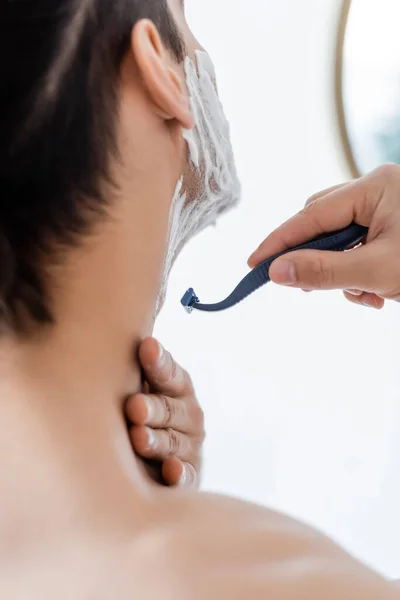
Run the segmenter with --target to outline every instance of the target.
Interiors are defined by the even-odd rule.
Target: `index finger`
[[[144,371],[145,377],[150,389],[154,393],[160,393],[177,398],[189,395],[194,393],[192,383],[188,374],[173,358],[170,353],[165,350],[158,341],[153,338],[147,338],[142,343],[139,349],[139,359]]]
[[[368,187],[364,181],[358,180],[345,186],[341,186],[328,193],[324,196],[308,204],[304,209],[287,221],[266,238],[249,260],[249,266],[253,267],[266,259],[311,240],[324,233],[328,233],[346,227],[354,221],[361,225],[368,226],[373,212],[365,210],[365,200]]]
[[[312,203],[339,189],[341,189],[349,185],[349,181],[345,183],[339,184],[325,189],[317,193],[312,196],[307,200],[306,205],[307,206]]]

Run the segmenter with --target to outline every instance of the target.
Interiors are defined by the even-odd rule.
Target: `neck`
[[[134,502],[140,503],[153,490],[137,459],[133,456],[123,415],[123,404],[127,397],[141,389],[141,374],[136,355],[139,342],[152,332],[156,302],[161,278],[168,230],[169,206],[175,184],[171,180],[171,190],[167,189],[159,203],[163,210],[154,219],[154,196],[141,195],[141,205],[149,208],[140,212],[134,211],[135,201],[119,202],[119,214],[103,223],[81,249],[72,251],[62,267],[58,266],[54,277],[57,299],[54,303],[55,325],[25,340],[6,338],[0,345],[0,490],[5,490],[16,517],[27,511],[40,521],[39,511],[48,522],[49,512],[67,506],[87,506],[88,512],[103,505],[117,514],[123,511],[135,514]],[[15,501],[29,496],[29,505],[22,504],[17,512]],[[48,498],[48,504],[43,507],[43,497]],[[0,508],[0,528],[3,516]]]

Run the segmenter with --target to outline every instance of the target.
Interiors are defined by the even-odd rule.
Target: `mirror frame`
[[[335,79],[336,101],[336,107],[341,138],[347,161],[353,177],[358,178],[362,175],[357,164],[352,150],[346,118],[343,93],[343,79],[344,57],[344,47],[348,23],[352,0],[343,0],[339,22],[336,53]]]

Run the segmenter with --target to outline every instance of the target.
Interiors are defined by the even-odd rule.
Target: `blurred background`
[[[353,172],[364,173],[385,162],[400,163],[400,37],[398,33],[398,24],[400,20],[400,2],[396,0],[345,0],[339,30],[339,40],[338,57],[341,63],[337,73],[341,80],[337,89],[338,95],[339,110],[346,149]]]
[[[346,154],[343,131],[347,132],[359,170],[393,158],[379,154],[364,160],[356,152],[360,126],[368,122],[365,89],[346,87],[360,61],[366,63],[358,80],[376,88],[381,83],[368,80],[370,63],[360,46],[378,49],[380,41],[360,29],[364,21],[351,17],[359,41],[345,36],[343,86],[344,123],[340,121],[337,92],[338,32],[343,25],[343,3],[339,0],[187,0],[188,21],[213,58],[218,72],[219,91],[229,118],[243,189],[242,206],[192,242],[180,258],[171,276],[168,299],[157,325],[156,334],[190,372],[205,411],[208,436],[205,449],[204,489],[233,495],[285,511],[325,531],[366,562],[388,576],[400,576],[400,306],[392,303],[380,313],[350,305],[336,292],[306,294],[269,285],[237,307],[221,314],[185,314],[180,305],[180,297],[192,285],[204,303],[223,299],[247,272],[246,260],[262,239],[275,227],[302,207],[310,194],[353,177]],[[361,4],[384,8],[383,0],[357,0]],[[358,106],[364,117],[354,125],[353,113],[358,114]],[[389,92],[399,91],[400,75]],[[379,128],[372,134],[377,140],[384,130]],[[348,49],[358,49],[359,62]],[[375,21],[370,14],[369,25],[373,29]],[[396,60],[400,66],[400,43]]]

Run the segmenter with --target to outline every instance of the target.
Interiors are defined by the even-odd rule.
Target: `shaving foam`
[[[196,51],[196,63],[187,56],[185,63],[185,72],[191,107],[195,125],[192,130],[183,130],[183,136],[187,144],[188,158],[184,173],[177,184],[171,207],[168,242],[168,246],[160,294],[157,305],[157,313],[164,301],[169,275],[175,260],[186,243],[195,235],[207,227],[215,223],[219,215],[234,207],[240,200],[241,188],[236,169],[233,150],[230,137],[230,128],[216,90],[216,79],[214,66],[208,54],[202,51]]]

